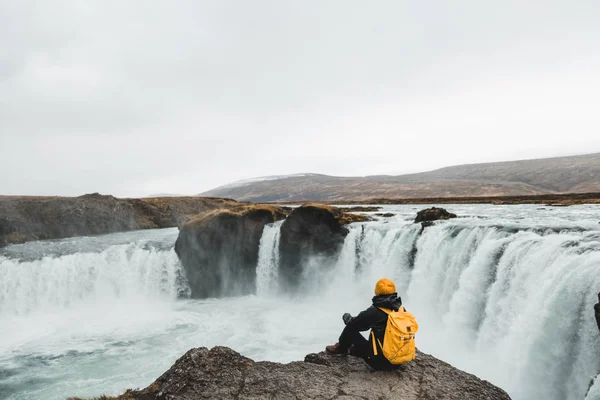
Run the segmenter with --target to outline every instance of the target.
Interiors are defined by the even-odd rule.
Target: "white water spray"
[[[179,281],[181,277],[181,267],[174,250],[159,250],[152,248],[147,248],[142,244],[135,243],[112,246],[99,253],[78,253],[61,256],[51,256],[31,261],[21,261],[0,257],[0,315],[25,315],[41,312],[54,312],[66,309],[102,304],[113,304],[125,302],[152,300],[159,298],[174,300],[182,289]]]

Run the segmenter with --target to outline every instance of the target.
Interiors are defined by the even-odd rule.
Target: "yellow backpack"
[[[413,360],[416,356],[415,335],[418,330],[418,325],[413,314],[406,311],[403,306],[397,311],[381,308],[388,316],[384,337],[383,344],[376,338],[373,332],[371,332],[372,337],[373,351],[376,356],[378,354],[376,340],[377,340],[384,356],[392,364],[396,365],[405,363]]]

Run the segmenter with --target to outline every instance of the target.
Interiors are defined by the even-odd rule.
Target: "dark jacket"
[[[371,329],[377,339],[382,343],[387,323],[388,315],[383,311],[379,309],[379,307],[396,311],[402,306],[402,300],[395,292],[394,294],[374,296],[372,299],[372,305],[368,308],[360,313],[349,321],[347,325],[350,329],[355,329],[359,331],[364,331]],[[371,340],[371,336],[369,336],[369,340]]]

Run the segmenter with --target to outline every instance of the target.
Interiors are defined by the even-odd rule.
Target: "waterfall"
[[[280,229],[283,221],[279,221],[271,224],[268,224],[264,227],[259,246],[259,255],[256,270],[256,291],[257,295],[262,296],[277,293],[278,289],[279,255]]]
[[[421,327],[417,343],[424,351],[432,353],[458,367],[475,373],[507,390],[516,399],[582,399],[591,379],[600,369],[600,338],[594,320],[592,307],[600,290],[600,234],[582,229],[519,229],[451,221],[426,228],[420,235],[420,225],[370,223],[352,226],[338,260],[336,272],[359,293],[371,289],[377,279],[384,276],[394,279],[406,306],[416,315]]]
[[[412,269],[416,242],[419,236],[420,225],[414,224],[387,224],[367,223],[352,225],[343,245],[334,268],[334,273],[338,281],[342,280],[348,285],[358,286],[363,290],[370,291],[374,282],[383,275],[395,280],[399,292],[404,293],[407,288]]]
[[[255,295],[242,299],[244,304],[235,320],[245,324],[241,330],[227,328],[226,320],[241,298],[173,301],[189,290],[180,264],[172,248],[178,230],[129,233],[55,241],[43,241],[4,248],[0,254],[0,359],[19,363],[18,354],[37,358],[37,352],[66,354],[71,351],[75,340],[83,355],[90,344],[94,349],[104,349],[108,343],[139,343],[137,365],[152,365],[155,360],[149,356],[162,346],[176,355],[198,343],[198,331],[213,344],[244,346],[250,351],[263,351],[275,336],[281,339],[270,356],[285,353],[287,362],[339,334],[342,320],[331,315],[358,312],[369,306],[374,284],[381,276],[393,279],[407,309],[416,315],[420,328],[416,343],[420,349],[506,389],[513,399],[579,400],[585,397],[591,379],[600,373],[600,336],[594,320],[593,306],[600,288],[600,230],[597,221],[597,209],[577,208],[568,211],[538,210],[532,207],[490,208],[479,209],[486,217],[471,217],[439,222],[421,231],[421,225],[411,223],[412,208],[400,208],[396,217],[348,225],[349,232],[336,257],[309,256],[301,275],[301,286],[292,296],[279,292],[279,247],[281,222],[266,225],[259,244]],[[600,377],[588,393],[587,400],[600,399]],[[108,371],[123,361],[117,357],[112,364],[101,364],[100,371]],[[181,347],[170,348],[178,343],[173,335],[189,337]],[[291,313],[302,317],[280,324]],[[222,331],[240,331],[225,339]],[[123,373],[129,386],[129,363]],[[249,330],[255,337],[250,342],[245,335]],[[298,341],[306,346],[298,350]],[[154,379],[156,370],[147,376]]]
[[[112,245],[105,250],[96,253],[90,252],[49,256],[27,261],[9,258],[0,256],[0,315],[27,315],[32,313],[54,311],[94,304],[113,303],[127,301],[148,301],[159,298],[174,299],[186,289],[182,277],[180,264],[174,251],[153,248],[141,243]]]

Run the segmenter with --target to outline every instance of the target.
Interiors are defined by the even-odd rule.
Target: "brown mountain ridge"
[[[204,196],[225,197],[243,201],[265,202],[318,200],[322,201],[365,200],[375,198],[399,198],[470,197],[524,196],[564,193],[581,193],[600,192],[600,153],[582,155],[537,159],[452,166],[427,172],[395,176],[382,175],[361,177],[340,177],[317,174],[302,174],[243,181],[219,187],[200,194]]]

